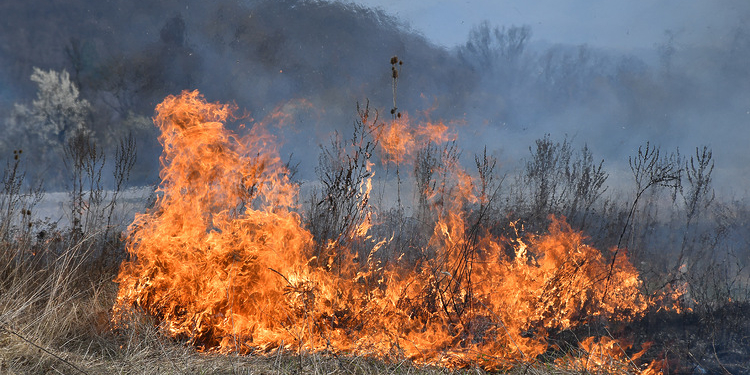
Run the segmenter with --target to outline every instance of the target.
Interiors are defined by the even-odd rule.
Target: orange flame
[[[169,334],[188,337],[201,347],[226,346],[228,338],[251,341],[262,336],[263,341],[283,340],[277,333],[282,327],[280,320],[248,318],[285,310],[283,282],[272,270],[276,268],[290,270],[303,266],[302,250],[311,240],[311,236],[300,228],[299,215],[290,210],[296,191],[285,175],[271,137],[256,128],[246,137],[241,138],[226,131],[222,123],[231,114],[230,106],[205,103],[196,91],[168,98],[158,106],[155,122],[162,132],[160,139],[164,147],[162,178],[158,199],[153,210],[137,216],[130,228],[129,248],[134,260],[123,264],[117,281],[120,285],[118,300],[120,305],[135,304],[142,306],[165,323]]]
[[[655,363],[657,361],[652,362],[646,369],[642,370],[635,364],[644,354],[650,347],[652,343],[645,343],[640,351],[629,356],[626,352],[631,348],[631,344],[607,336],[601,337],[592,337],[585,338],[579,345],[582,351],[581,355],[574,357],[569,355],[556,360],[556,363],[563,368],[586,373],[593,372],[611,374],[624,374],[638,373],[661,374],[657,370]]]
[[[137,217],[130,227],[127,246],[131,259],[123,263],[116,281],[119,285],[115,318],[136,306],[157,318],[168,335],[189,339],[196,347],[224,352],[264,352],[274,348],[340,352],[379,357],[406,357],[418,363],[434,363],[449,366],[478,365],[488,369],[506,368],[517,361],[529,361],[548,350],[547,336],[550,331],[574,328],[592,318],[627,319],[640,315],[648,305],[639,291],[639,275],[625,257],[618,257],[609,291],[604,290],[609,265],[599,251],[585,244],[585,236],[572,230],[563,220],[553,218],[549,233],[518,240],[518,248],[507,251],[503,240],[473,229],[468,219],[477,194],[471,176],[456,165],[451,165],[452,187],[445,190],[444,204],[435,212],[436,220],[424,262],[381,264],[374,255],[387,241],[374,239],[369,258],[362,262],[352,252],[331,243],[332,251],[340,251],[343,264],[334,271],[315,266],[310,256],[314,238],[303,227],[295,206],[296,185],[290,183],[275,148],[274,138],[257,125],[245,136],[239,136],[223,128],[233,109],[227,105],[207,103],[197,92],[186,92],[168,97],[158,107],[154,121],[161,131],[160,140],[164,147],[162,178],[155,207]],[[381,145],[390,161],[404,162],[415,142],[450,140],[445,125],[422,125],[411,131],[407,116],[394,120],[384,132]],[[364,238],[372,224],[369,218],[354,233]],[[368,193],[372,187],[369,179],[359,188]]]
[[[409,119],[409,114],[404,112],[398,117],[383,125],[385,126],[378,135],[378,139],[383,152],[383,163],[392,162],[396,164],[401,164],[410,160],[410,158],[419,145],[429,142],[440,143],[455,139],[455,135],[450,133],[447,126],[441,122],[435,123],[427,122],[421,123],[415,127]]]

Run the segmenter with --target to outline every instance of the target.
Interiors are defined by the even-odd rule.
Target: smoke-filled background
[[[153,332],[152,355],[122,341],[147,342],[109,325],[115,311],[135,307],[175,329],[169,334],[203,349],[251,350],[306,351],[307,335],[281,338],[294,332],[265,310],[297,317],[299,332],[321,328],[311,349],[403,357],[398,341],[428,342],[434,353],[403,356],[418,363],[438,363],[452,349],[472,367],[486,357],[474,344],[499,348],[493,369],[511,365],[499,359],[527,359],[517,340],[538,340],[529,359],[544,367],[566,356],[591,362],[591,341],[611,338],[636,343],[623,367],[647,365],[655,373],[750,373],[750,123],[750,2],[745,0],[593,2],[581,0],[558,1],[232,0],[5,0],[0,2],[0,135],[0,339],[0,363],[17,373],[51,372],[46,362],[76,358],[95,372],[92,357],[130,366],[132,355],[180,367],[169,355],[150,319],[139,324]],[[271,323],[280,337],[254,343],[255,319]],[[431,323],[444,339],[426,335],[420,319]],[[420,324],[380,336],[381,328],[401,326],[401,322]],[[234,317],[242,309],[245,323],[238,339]],[[617,305],[631,297],[631,314],[620,315]],[[332,347],[327,333],[336,331],[347,337]],[[230,103],[235,117],[226,121],[223,104]],[[259,277],[269,280],[265,294],[257,289]],[[163,368],[143,362],[146,370],[163,374]],[[231,290],[269,300],[245,299]],[[341,285],[358,292],[343,297]],[[371,298],[382,292],[397,299]],[[385,310],[369,308],[376,299]]]
[[[356,104],[368,102],[386,120],[395,100],[389,61],[394,54],[404,61],[395,93],[398,110],[454,123],[461,147],[471,154],[486,146],[506,170],[515,168],[529,153],[528,147],[548,133],[554,142],[567,138],[577,147],[587,144],[596,159],[604,159],[612,184],[628,183],[628,159],[644,141],[689,155],[704,144],[713,150],[716,167],[713,178],[717,193],[731,200],[747,196],[750,132],[750,27],[747,22],[750,4],[740,1],[596,4],[581,2],[396,2],[369,0],[355,3],[306,1],[33,1],[6,0],[0,6],[0,127],[0,154],[10,158],[13,150],[23,149],[35,167],[31,174],[51,187],[65,187],[61,148],[75,130],[84,126],[104,149],[113,149],[126,134],[133,134],[138,144],[138,162],[129,181],[133,184],[157,183],[159,146],[156,131],[150,121],[155,105],[167,95],[198,88],[210,101],[234,102],[256,122],[279,109],[289,116],[277,132],[303,179],[312,179],[320,144],[326,143],[333,130],[347,131],[356,115]],[[67,71],[67,91],[62,82]]]

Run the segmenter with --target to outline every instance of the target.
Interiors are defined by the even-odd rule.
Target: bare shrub
[[[341,249],[349,249],[356,248],[356,240],[362,236],[361,227],[368,226],[371,219],[372,209],[369,203],[370,198],[371,180],[373,173],[371,169],[372,164],[370,160],[377,143],[371,134],[378,120],[376,113],[374,120],[370,120],[369,102],[364,108],[357,107],[359,117],[354,126],[352,137],[344,142],[337,133],[331,140],[331,144],[326,147],[321,146],[321,153],[316,171],[321,183],[321,190],[311,192],[305,223],[316,241],[313,251],[314,265],[331,269],[341,264]]]
[[[535,148],[530,147],[531,157],[526,162],[520,181],[523,186],[515,191],[520,196],[514,202],[522,202],[523,212],[521,216],[533,231],[547,227],[547,217],[551,214],[566,217],[571,225],[578,229],[585,229],[588,217],[597,201],[607,190],[606,181],[609,175],[603,168],[603,160],[596,164],[589,148],[585,145],[576,153],[567,138],[561,142],[553,142],[549,134],[535,142]]]

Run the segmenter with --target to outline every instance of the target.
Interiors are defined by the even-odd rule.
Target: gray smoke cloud
[[[355,104],[369,102],[387,120],[393,99],[389,60],[394,54],[404,61],[397,88],[397,107],[415,116],[429,109],[429,117],[463,124],[456,127],[467,160],[486,145],[510,170],[529,154],[528,147],[546,134],[559,141],[567,136],[578,146],[587,144],[613,173],[612,181],[627,181],[627,157],[646,141],[690,155],[696,146],[710,145],[716,162],[715,184],[725,196],[747,196],[749,155],[745,150],[750,139],[750,75],[745,66],[750,57],[750,30],[745,24],[750,8],[744,1],[694,2],[630,2],[621,4],[570,2],[528,3],[462,4],[442,26],[442,36],[411,16],[418,5],[396,5],[381,1],[360,3],[309,1],[109,1],[29,2],[10,0],[1,5],[0,109],[4,119],[10,118],[14,103],[30,103],[37,89],[29,79],[34,67],[67,71],[93,109],[88,122],[99,137],[147,120],[163,96],[197,88],[211,101],[234,102],[258,121],[282,107],[292,116],[290,121],[276,130],[284,144],[283,152],[299,159],[302,178],[313,179],[319,144],[325,144],[334,130],[345,134],[356,117]],[[140,131],[139,182],[156,181],[159,149],[154,131]],[[487,23],[474,22],[479,13],[490,19]],[[448,1],[444,9],[458,6]]]

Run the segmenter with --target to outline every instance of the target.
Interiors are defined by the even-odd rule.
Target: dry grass
[[[198,353],[195,348],[161,334],[156,324],[143,314],[133,313],[126,328],[113,328],[110,322],[111,310],[118,288],[112,281],[117,269],[103,267],[93,254],[99,243],[96,236],[91,235],[73,243],[49,241],[42,245],[26,241],[0,244],[0,373],[19,374],[246,374],[478,374],[485,373],[477,369],[452,370],[438,367],[419,367],[407,360],[386,361],[370,358],[318,353],[300,353],[276,350],[264,356],[254,355],[243,356],[212,353]],[[512,373],[541,374],[566,373],[549,365],[523,366]]]
[[[72,229],[40,231],[45,226],[31,223],[32,196],[19,193],[21,185],[16,176],[17,162],[3,178],[4,194],[0,194],[0,283],[0,374],[261,374],[481,374],[486,372],[475,368],[455,370],[438,367],[417,366],[410,361],[400,358],[385,360],[328,353],[301,353],[279,349],[263,355],[240,355],[197,352],[194,347],[160,333],[158,323],[142,313],[134,312],[125,326],[115,327],[111,324],[112,310],[117,294],[117,286],[113,281],[123,254],[117,240],[112,238],[113,226],[106,215],[95,215],[91,222]],[[750,371],[750,363],[745,360],[750,341],[750,326],[746,319],[747,304],[725,306],[734,289],[726,288],[726,293],[706,293],[705,300],[723,302],[712,310],[688,316],[661,312],[670,320],[654,314],[628,328],[645,337],[641,341],[657,341],[649,359],[653,359],[662,353],[681,358],[683,363],[675,362],[674,368],[696,371],[745,373]],[[560,343],[569,345],[544,360],[518,366],[507,372],[511,374],[590,374],[578,359],[590,359],[577,340]],[[616,369],[617,373],[632,371],[631,361],[604,361],[627,366]],[[722,289],[713,274],[706,274],[714,290]],[[733,307],[746,307],[735,312],[719,309]],[[600,368],[596,373],[613,373]]]
[[[19,374],[250,374],[484,374],[479,368],[454,370],[438,367],[418,366],[405,359],[387,361],[371,358],[319,353],[298,353],[277,349],[266,355],[240,355],[197,352],[194,347],[161,334],[156,323],[143,314],[133,312],[126,327],[114,328],[110,322],[111,310],[118,289],[112,280],[117,269],[102,267],[91,259],[92,251],[97,244],[95,237],[90,236],[76,243],[64,246],[62,251],[55,251],[59,244],[43,247],[4,243],[0,249],[0,323],[0,373]],[[570,374],[579,372],[539,363],[517,367],[509,374]]]

